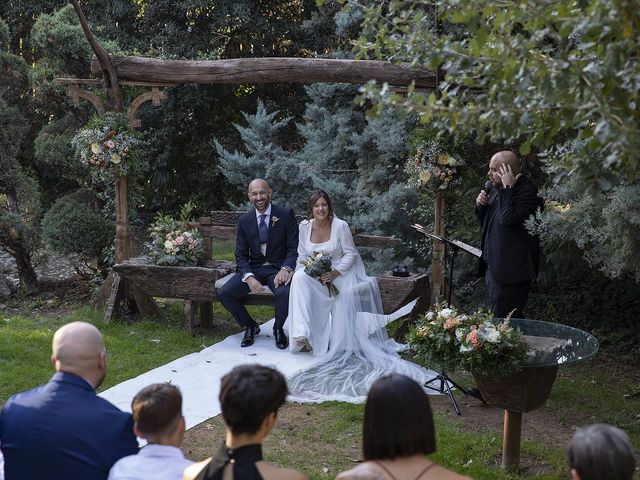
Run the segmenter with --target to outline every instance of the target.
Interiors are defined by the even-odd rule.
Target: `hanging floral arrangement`
[[[405,171],[409,177],[409,183],[416,187],[429,188],[435,190],[444,190],[460,182],[459,168],[464,165],[463,161],[458,159],[443,151],[440,145],[437,141],[430,141],[422,144],[416,150],[415,156],[406,163]]]
[[[128,126],[126,115],[118,113],[110,112],[103,115],[94,116],[84,127],[78,131],[71,141],[82,163],[90,168],[91,174],[97,181],[114,180],[118,177],[125,176],[137,176],[147,168],[146,160],[143,150],[144,142],[141,134]]]

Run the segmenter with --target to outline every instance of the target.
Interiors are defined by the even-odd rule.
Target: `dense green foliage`
[[[105,251],[112,246],[115,235],[115,225],[90,207],[96,203],[90,191],[85,190],[64,196],[57,200],[44,216],[42,223],[42,229],[43,237],[52,248],[62,253],[79,255],[82,260],[88,265],[92,265],[97,262],[98,271],[106,268],[102,261],[105,256]]]
[[[442,71],[439,94],[411,90],[405,97],[372,83],[365,88],[363,97],[385,105],[391,104],[413,113],[442,133],[454,134],[462,130],[474,131],[478,142],[490,141],[515,147],[524,155],[534,154],[550,177],[545,196],[554,201],[539,221],[547,251],[561,249],[565,262],[575,245],[581,250],[589,263],[600,268],[609,277],[629,276],[640,280],[640,271],[633,253],[640,233],[636,195],[640,162],[640,61],[637,48],[640,38],[640,11],[628,0],[548,1],[523,0],[516,9],[498,0],[441,2],[392,0],[363,6],[361,2],[346,0],[346,8],[363,12],[364,28],[356,47],[361,56],[409,62]],[[604,216],[614,212],[616,218],[602,221]]]
[[[195,6],[189,0],[163,1],[100,0],[82,5],[92,28],[109,52],[171,58],[205,59],[270,56],[305,56],[350,57],[353,39],[357,39],[357,54],[443,69],[438,96],[410,90],[406,97],[371,85],[364,90],[365,104],[354,107],[355,86],[270,84],[229,86],[183,85],[166,90],[169,97],[159,108],[146,104],[140,112],[151,167],[147,181],[137,184],[141,195],[130,198],[132,206],[173,213],[189,199],[197,206],[196,216],[211,209],[243,205],[246,182],[257,173],[271,179],[278,201],[291,204],[302,214],[308,191],[321,186],[331,194],[338,214],[366,232],[400,235],[409,247],[413,263],[429,265],[430,245],[407,227],[416,221],[429,227],[433,214],[433,190],[408,188],[405,168],[423,142],[438,142],[465,161],[461,183],[447,191],[447,231],[453,236],[478,245],[478,230],[470,207],[482,182],[489,154],[506,144],[524,153],[528,170],[552,202],[535,227],[542,232],[546,251],[560,260],[559,269],[578,249],[587,261],[610,277],[640,278],[638,264],[633,255],[640,234],[636,206],[638,64],[637,59],[638,11],[624,1],[524,2],[515,10],[496,0],[443,2],[436,7],[429,1],[354,2],[273,0],[264,2],[206,0]],[[10,28],[0,23],[0,41],[16,64],[0,82],[13,93],[4,95],[6,118],[12,119],[9,145],[16,176],[30,175],[32,191],[41,190],[46,209],[64,193],[91,185],[89,172],[74,154],[69,141],[94,112],[86,102],[72,108],[62,86],[53,80],[60,76],[88,77],[91,53],[71,6],[64,1],[35,0],[0,4],[0,15]],[[125,105],[142,92],[143,88],[124,87]],[[408,116],[381,105],[385,103],[403,107]],[[22,238],[37,239],[36,228]],[[106,199],[112,191],[108,185],[101,188]],[[370,99],[379,102],[369,115]],[[481,147],[470,141],[474,137],[485,142]],[[12,224],[28,227],[21,217]],[[428,128],[415,130],[418,121]]]

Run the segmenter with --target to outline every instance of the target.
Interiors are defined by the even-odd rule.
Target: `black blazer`
[[[544,203],[538,195],[537,189],[527,177],[521,176],[512,188],[506,188],[492,189],[489,196],[491,206],[476,207],[476,215],[482,227],[482,257],[480,261],[480,275],[484,275],[488,265],[491,272],[492,277],[496,283],[516,283],[531,280],[537,276],[540,256],[539,238],[529,233],[524,226],[524,221],[539,208],[543,208]]]
[[[267,262],[277,268],[285,266],[295,269],[297,257],[298,237],[298,227],[296,218],[292,209],[278,206],[272,203],[270,223],[268,231],[266,255],[261,254],[255,207],[238,219],[235,255],[238,272],[243,275],[247,273],[253,272],[253,267],[261,265]]]

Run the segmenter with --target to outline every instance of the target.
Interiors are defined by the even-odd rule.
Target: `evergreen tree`
[[[416,191],[407,187],[404,167],[408,152],[408,142],[414,123],[410,118],[398,116],[392,109],[386,109],[377,116],[367,116],[363,109],[355,107],[352,100],[357,91],[357,87],[345,84],[315,84],[304,88],[309,98],[302,121],[296,124],[302,144],[297,150],[290,152],[283,149],[283,134],[291,118],[277,120],[278,112],[268,113],[263,103],[259,101],[256,115],[244,115],[247,127],[236,125],[244,150],[228,151],[217,140],[214,145],[219,156],[219,166],[230,183],[244,189],[252,178],[265,177],[274,189],[274,201],[290,205],[300,214],[306,211],[307,201],[311,191],[321,188],[330,195],[335,213],[350,223],[352,227],[374,234],[407,236],[410,222],[404,205],[415,203]]]
[[[16,262],[21,289],[29,291],[36,287],[37,279],[31,261],[38,240],[37,229],[33,227],[39,215],[38,190],[36,185],[20,165],[18,157],[23,139],[29,127],[28,119],[25,114],[29,86],[27,67],[23,59],[6,51],[9,41],[9,32],[7,24],[0,19],[0,71],[4,72],[0,77],[0,248],[12,255]]]

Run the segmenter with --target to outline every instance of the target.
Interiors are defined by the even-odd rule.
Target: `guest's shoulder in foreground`
[[[274,480],[278,479],[287,480],[307,480],[307,477],[298,471],[291,469],[277,467],[265,461],[260,461],[256,463],[256,467],[264,480]],[[211,459],[208,459],[203,461],[195,463],[186,468],[183,474],[183,480],[195,480],[202,470],[207,466]]]
[[[291,480],[307,480],[307,477],[303,474],[293,469],[283,468],[277,467],[265,461],[256,462],[256,466],[263,479],[268,480],[274,479]]]
[[[388,480],[390,477],[379,467],[373,462],[363,462],[357,466],[341,473],[336,478],[336,480]],[[436,464],[425,473],[419,477],[419,480],[427,480],[431,479],[446,480],[474,480],[469,477],[460,475],[446,468]]]

